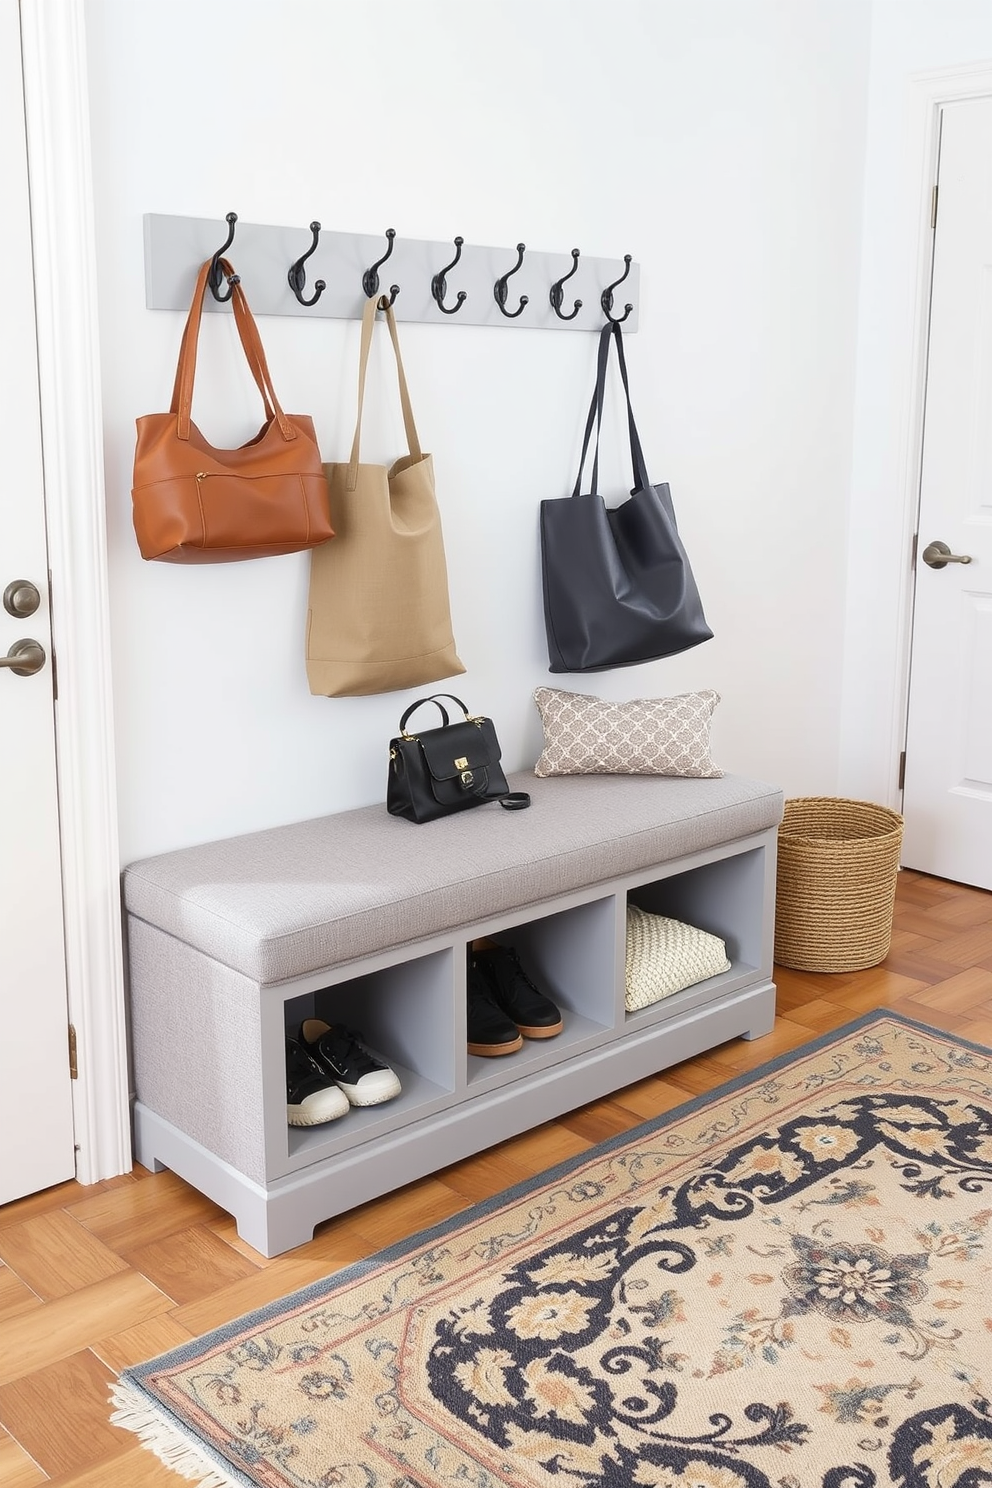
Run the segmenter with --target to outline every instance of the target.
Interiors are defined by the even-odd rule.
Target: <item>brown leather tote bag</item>
[[[138,418],[132,494],[134,527],[142,558],[180,563],[215,563],[285,554],[315,547],[333,537],[329,513],[328,490],[311,416],[283,413],[274,391],[260,338],[240,284],[233,286],[233,310],[241,344],[264,403],[266,420],[258,434],[242,447],[228,451],[211,446],[190,418],[200,319],[211,259],[200,268],[182,340],[170,411]],[[234,273],[227,260],[219,260],[225,275]]]
[[[431,454],[421,450],[402,362],[394,313],[387,300],[368,299],[364,308],[360,353],[357,419],[350,461],[325,464],[336,540],[311,553],[306,650],[306,666],[311,694],[336,697],[380,694],[448,678],[466,671],[455,650],[450,613],[446,562]],[[360,462],[360,438],[368,361],[377,311],[383,311],[394,351],[408,452],[388,467]]]

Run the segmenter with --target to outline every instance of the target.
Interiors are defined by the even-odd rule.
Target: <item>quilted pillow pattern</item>
[[[723,776],[710,757],[710,722],[720,695],[713,689],[658,699],[639,699],[624,703],[609,702],[592,696],[539,687],[533,692],[544,730],[544,746],[534,770],[538,777],[572,774],[652,774],[683,777],[717,778]]]
[[[627,904],[626,919],[625,1005],[626,1011],[637,1011],[697,983],[730,969],[731,963],[726,954],[725,942],[717,936],[671,918],[646,912],[636,905]]]

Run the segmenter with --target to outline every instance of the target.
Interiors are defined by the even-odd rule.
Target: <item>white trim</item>
[[[131,1168],[113,728],[95,245],[83,7],[74,0],[21,0],[22,50],[30,184],[49,561],[52,572],[53,640],[58,676],[57,738],[69,1017],[77,1029],[79,1077],[72,1086],[78,1179],[87,1184]]]
[[[910,78],[912,122],[916,138],[915,153],[920,169],[919,196],[913,207],[917,235],[912,347],[913,355],[906,382],[907,392],[902,414],[900,486],[903,512],[900,540],[908,553],[918,522],[927,370],[934,233],[930,224],[932,195],[937,179],[941,108],[947,104],[992,96],[992,63],[942,69]],[[899,809],[900,793],[897,782],[897,760],[906,740],[913,633],[914,568],[906,564],[899,596],[899,617],[894,664],[895,686],[893,700],[892,733],[886,756],[891,763],[891,792],[886,798]]]

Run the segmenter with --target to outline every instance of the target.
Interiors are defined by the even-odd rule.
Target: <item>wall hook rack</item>
[[[225,303],[231,299],[235,285],[241,281],[238,273],[227,276],[228,288],[227,293],[220,292],[225,276],[219,262],[233,243],[238,216],[235,212],[228,212],[225,219],[228,224],[227,238],[220,248],[213,254],[208,279],[208,283],[214,299],[221,303]]]
[[[387,246],[386,252],[369,267],[363,275],[362,282],[365,293],[369,299],[379,294],[379,279],[378,270],[390,257],[393,251],[396,234],[395,229],[391,228],[386,230]],[[389,298],[386,302],[389,306],[393,305],[399,292],[399,287],[396,283],[390,286]]]
[[[205,312],[231,314],[225,279],[236,271],[254,314],[360,321],[368,297],[382,295],[383,265],[388,262],[397,319],[407,322],[509,329],[599,332],[603,322],[602,298],[623,282],[634,308],[625,318],[627,335],[637,331],[640,270],[636,263],[571,251],[571,266],[567,275],[568,250],[544,251],[517,245],[515,264],[513,248],[475,244],[462,238],[428,240],[399,237],[393,228],[384,234],[335,231],[314,221],[309,225],[315,238],[301,254],[301,226],[248,223],[228,213],[228,240],[223,249],[217,247],[221,214],[208,218],[148,213],[144,219],[146,303],[149,309],[188,312],[199,267],[230,249],[216,286],[223,299],[204,296]],[[562,284],[573,294],[557,302]],[[317,283],[325,284],[318,299],[315,292]]]
[[[303,296],[306,282],[305,262],[314,254],[318,246],[321,224],[315,220],[309,224],[313,239],[310,248],[292,264],[288,272],[288,282],[298,302],[305,307],[314,306],[327,286],[325,280],[317,279],[314,284],[314,294],[308,299]]]
[[[570,252],[573,260],[572,268],[561,278],[555,281],[551,287],[549,294],[549,300],[556,314],[560,319],[568,321],[574,319],[582,308],[582,299],[575,299],[573,310],[568,314],[562,312],[563,296],[563,283],[577,273],[579,264],[580,250],[575,248]]]
[[[522,265],[526,245],[521,242],[516,245],[518,255],[516,264],[496,281],[493,292],[496,302],[504,316],[508,318],[515,318],[520,316],[529,301],[529,297],[525,294],[521,296],[518,307],[515,311],[509,311],[505,308],[508,294],[508,278],[519,271]]]
[[[631,255],[625,254],[624,259],[625,268],[623,274],[603,291],[600,300],[601,306],[608,321],[617,324],[625,322],[633,311],[633,303],[626,303],[623,316],[615,316],[611,313],[613,306],[613,290],[626,280],[630,272],[631,264]]]
[[[443,302],[447,291],[446,278],[447,273],[458,264],[460,259],[464,240],[462,236],[457,236],[452,240],[456,250],[455,258],[440,271],[432,277],[431,286],[432,297],[444,315],[453,315],[459,310],[467,298],[467,293],[463,291],[457,291],[455,304],[447,307]]]

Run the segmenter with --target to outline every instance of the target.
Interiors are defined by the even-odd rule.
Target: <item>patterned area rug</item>
[[[266,1488],[644,1488],[976,1488],[992,1478],[992,1053],[887,1012],[874,1014],[340,1274],[124,1374],[115,1387],[116,1423],[135,1431],[175,1470],[202,1483]]]

